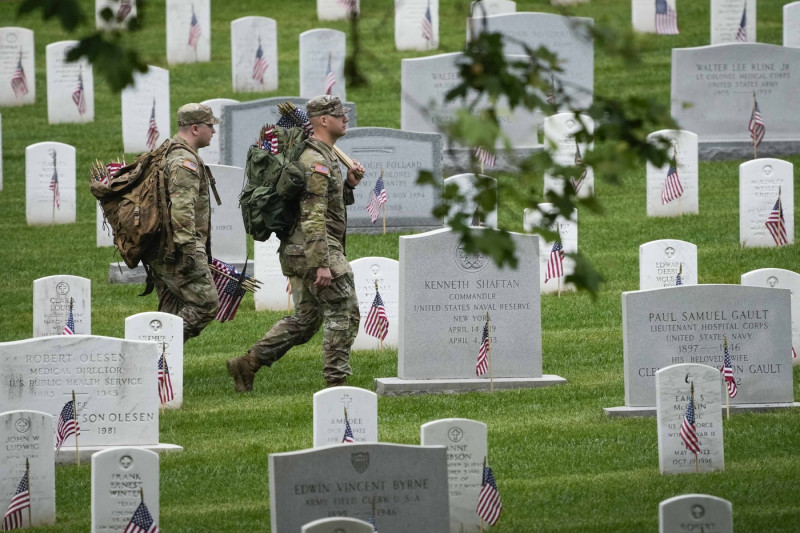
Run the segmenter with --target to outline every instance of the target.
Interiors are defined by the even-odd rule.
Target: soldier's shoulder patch
[[[326,175],[326,176],[330,174],[330,170],[328,166],[322,164],[316,163],[315,162],[313,169],[314,172]]]
[[[182,162],[182,166],[194,172],[196,172],[198,167],[197,163],[188,159],[184,159]]]

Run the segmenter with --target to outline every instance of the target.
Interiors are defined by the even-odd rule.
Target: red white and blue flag
[[[220,322],[225,322],[233,319],[244,295],[246,291],[239,283],[240,277],[243,281],[251,278],[245,275],[242,279],[241,273],[231,265],[217,259],[213,258],[212,263],[215,267],[228,276],[213,271],[212,275],[219,297],[219,309],[215,318]]]
[[[69,312],[67,320],[61,335],[75,335],[75,324],[74,320],[72,304],[70,304]]]
[[[142,501],[137,508],[123,533],[158,533],[159,529],[148,509],[145,503]]]
[[[674,157],[670,164],[664,184],[661,196],[662,204],[663,206],[674,200],[681,197],[684,191],[678,174],[676,161]]]
[[[117,15],[116,17],[118,22],[124,21],[127,16],[131,13],[132,9],[132,4],[131,0],[120,0],[120,4],[118,8]]]
[[[562,277],[564,275],[563,264],[564,254],[562,245],[560,241],[555,241],[551,250],[546,268],[545,283],[551,279]]]
[[[29,92],[25,73],[21,62],[22,56],[22,51],[20,51],[20,55],[16,69],[13,74],[11,80],[11,86],[17,99],[21,98]]]
[[[765,135],[765,123],[761,114],[759,106],[756,100],[754,100],[754,105],[748,126],[748,131],[750,132],[752,144],[756,147],[760,145]]]
[[[736,42],[748,42],[747,34],[747,30],[746,25],[747,25],[746,16],[746,0],[745,0],[745,4],[741,20],[735,38]]]
[[[60,414],[56,430],[56,446],[58,451],[68,437],[72,435],[76,436],[80,435],[80,429],[76,419],[75,412],[74,402],[71,400],[64,405]]]
[[[655,5],[656,9],[655,20],[655,28],[657,34],[679,34],[677,23],[677,13],[670,5],[667,0],[656,0]]]
[[[475,157],[480,163],[486,167],[494,167],[496,163],[496,155],[482,147],[477,147],[475,151]]]
[[[577,167],[581,167],[582,169],[581,175],[577,179],[573,178],[569,178],[577,195],[587,175],[588,171],[587,167],[583,163],[582,157],[579,145],[576,140],[576,150],[574,158],[574,165]]]
[[[332,67],[332,58],[329,53],[328,61],[327,72],[325,80],[325,94],[330,95],[334,86],[336,83],[336,78],[333,72]]]
[[[146,141],[147,148],[152,151],[156,146],[158,139],[159,135],[159,131],[156,123],[155,112],[156,105],[154,99],[149,122]]]
[[[432,20],[430,5],[430,0],[429,0],[427,6],[425,13],[421,22],[422,34],[423,38],[430,43],[434,43],[434,38]]]
[[[384,184],[383,178],[379,177],[372,191],[371,197],[366,209],[370,213],[371,222],[374,224],[379,217],[381,206],[387,202],[387,195]]]
[[[266,71],[268,67],[268,64],[264,56],[263,48],[259,39],[258,47],[255,56],[255,58],[251,76],[253,80],[255,80],[262,84],[264,83],[264,76]]]
[[[729,398],[733,398],[738,394],[738,390],[733,373],[732,364],[727,345],[727,341],[725,341],[724,348],[724,366],[720,369],[723,375],[724,380],[726,383],[727,391]]]
[[[356,0],[338,0],[339,5],[340,5],[345,8],[348,12],[353,12],[356,8]]]
[[[365,321],[365,332],[369,335],[384,340],[388,332],[389,323],[383,300],[378,290],[376,288],[376,294]]]
[[[503,508],[499,493],[493,473],[490,467],[485,466],[483,470],[482,486],[480,492],[476,511],[480,518],[493,526],[497,523]]]
[[[74,90],[72,94],[72,99],[75,104],[80,115],[84,115],[86,112],[86,103],[84,86],[82,78],[82,73],[79,73],[78,81]]]
[[[345,426],[343,438],[341,442],[344,443],[354,443],[355,441],[354,435],[348,420],[346,410],[345,412]]]
[[[782,246],[788,244],[786,226],[783,212],[781,199],[779,194],[778,198],[765,223],[766,226],[777,246]]]
[[[174,399],[174,390],[171,382],[171,378],[167,362],[163,352],[158,362],[158,378],[160,403],[164,404]]]
[[[22,511],[31,507],[28,472],[27,470],[20,481],[3,518],[2,527],[2,531],[9,531],[23,528],[23,515]]]
[[[489,324],[488,316],[483,328],[476,367],[476,375],[480,376],[488,372],[488,360],[490,347],[489,332],[488,328]]]
[[[701,452],[695,424],[693,393],[687,405],[686,412],[681,425],[680,434],[681,439],[688,450],[696,454]]]
[[[195,13],[193,9],[190,25],[188,41],[188,45],[192,48],[196,49],[197,45],[202,34],[202,30]]]
[[[56,157],[54,154],[53,161],[53,174],[49,183],[49,188],[53,193],[53,204],[56,208],[60,208],[60,195],[59,180],[57,172]]]

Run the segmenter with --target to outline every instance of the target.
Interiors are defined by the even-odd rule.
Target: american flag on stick
[[[11,78],[11,86],[15,94],[15,98],[19,99],[29,93],[26,77],[22,63],[22,53],[21,49],[20,52],[17,66]]]
[[[132,11],[132,0],[120,0],[120,5],[119,5],[116,17],[117,21],[120,22],[124,21]]]
[[[480,376],[488,372],[489,368],[489,353],[490,349],[489,328],[489,316],[487,311],[486,321],[483,328],[476,366],[476,375]]]
[[[257,81],[262,85],[264,82],[264,76],[268,66],[268,64],[264,56],[264,53],[260,38],[259,37],[258,46],[256,53],[251,76],[253,80]]]
[[[192,15],[190,25],[188,40],[188,44],[191,48],[196,49],[197,45],[202,34],[202,29],[199,23],[194,11],[194,7],[192,5]]]
[[[3,518],[2,527],[2,531],[9,531],[23,528],[23,510],[28,509],[30,514],[31,505],[29,483],[29,466],[27,458],[26,460],[26,471],[19,483],[6,512]]]
[[[372,191],[371,197],[366,209],[370,215],[371,221],[373,224],[379,218],[381,206],[387,202],[387,195],[384,184],[383,177],[380,175]]]
[[[325,79],[325,94],[330,95],[334,86],[336,83],[336,78],[332,69],[332,56],[333,55],[329,54],[328,61],[326,78]]]
[[[422,33],[422,37],[427,41],[432,44],[434,42],[434,38],[432,20],[430,5],[430,0],[429,0],[427,4],[426,10],[421,22]]]
[[[338,0],[338,4],[343,7],[349,12],[355,11],[356,7],[356,0]]]
[[[165,350],[162,350],[162,353],[158,362],[158,378],[160,403],[164,404],[174,399],[174,390],[171,382],[171,378],[165,354]]]
[[[49,183],[49,188],[53,193],[53,204],[54,208],[60,208],[60,195],[59,180],[57,170],[57,154],[54,150],[52,154],[53,160],[53,174]]]
[[[582,186],[585,179],[587,175],[588,171],[587,167],[584,165],[579,145],[576,139],[575,143],[576,145],[576,150],[574,158],[574,165],[582,169],[581,174],[577,180],[574,178],[570,178],[570,180],[576,193],[577,194]]]
[[[372,303],[366,319],[364,328],[366,333],[383,341],[387,337],[389,324],[383,300],[378,290],[376,280],[376,294]]]
[[[69,311],[67,320],[63,330],[61,334],[64,335],[75,335],[75,326],[73,313],[74,299],[70,297]]]
[[[475,151],[475,157],[483,166],[488,167],[494,167],[496,163],[496,155],[493,153],[482,147],[477,147]]]
[[[56,440],[57,452],[68,437],[72,435],[76,436],[80,435],[80,429],[76,417],[74,400],[69,400],[64,406],[60,414],[56,430],[57,442]]]
[[[679,271],[676,276],[676,279],[675,286],[681,286],[683,285],[682,278],[682,262],[679,267]]]
[[[347,412],[346,407],[344,410],[345,426],[343,438],[341,442],[344,443],[354,443],[355,439],[347,416]]]
[[[723,366],[720,370],[726,383],[727,391],[729,398],[733,398],[738,394],[738,390],[733,373],[732,364],[728,349],[727,338],[725,335],[724,340],[724,362]]]
[[[655,28],[657,34],[679,34],[677,22],[677,13],[670,5],[667,0],[656,0],[655,3],[656,10],[655,19]]]
[[[760,146],[765,134],[765,123],[762,116],[754,92],[753,99],[754,104],[753,108],[748,126],[748,130],[750,133],[752,143],[754,147]]]
[[[156,147],[159,135],[159,131],[156,122],[155,114],[156,104],[154,98],[150,118],[149,122],[146,140],[147,149],[151,151]]]
[[[685,415],[683,419],[680,431],[680,436],[686,448],[690,451],[695,454],[701,453],[701,451],[695,425],[694,402],[694,385],[692,381],[690,399],[687,405]]]
[[[736,42],[748,42],[747,32],[746,7],[746,0],[742,16],[735,38]]]
[[[678,198],[682,197],[684,190],[678,174],[676,157],[674,154],[668,170],[661,196],[662,205],[665,205]]]
[[[765,224],[773,239],[777,246],[782,246],[788,244],[786,226],[782,206],[780,188],[778,197],[774,206],[770,212],[766,221]]]
[[[476,511],[480,518],[493,526],[497,523],[503,508],[493,472],[489,466],[484,465],[482,483]]]
[[[159,529],[143,500],[142,500],[125,529],[123,533],[158,533]]]
[[[562,277],[564,274],[563,264],[564,256],[563,247],[559,236],[558,240],[552,246],[547,265],[546,267],[545,282],[546,283],[551,279],[556,279]]]
[[[84,86],[82,77],[82,73],[79,73],[78,80],[75,88],[72,94],[72,101],[76,104],[79,115],[83,116],[86,112],[86,103]]]
[[[212,270],[212,275],[219,297],[219,310],[215,318],[220,322],[225,322],[233,319],[244,295],[246,290],[242,283],[246,280],[253,279],[248,276],[244,276],[235,268],[231,265],[215,258],[212,258],[212,265],[216,268]]]

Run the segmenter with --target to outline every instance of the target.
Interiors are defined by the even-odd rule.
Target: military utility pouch
[[[294,161],[287,164],[282,170],[276,185],[276,191],[283,199],[292,200],[298,197],[304,188],[304,170],[299,161]]]

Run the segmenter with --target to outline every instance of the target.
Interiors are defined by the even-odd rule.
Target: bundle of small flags
[[[209,266],[219,297],[219,310],[215,318],[220,322],[230,321],[234,318],[245,292],[255,292],[261,287],[261,282],[254,278],[240,272],[231,265],[212,257],[212,261]]]
[[[267,151],[272,154],[278,154],[278,138],[275,130],[275,126],[270,124],[266,124],[261,128],[257,143],[257,144],[262,150]]]
[[[99,181],[107,185],[116,172],[117,172],[126,165],[124,158],[121,162],[119,158],[116,161],[105,164],[98,160],[95,161],[90,167],[90,179],[93,181]]]
[[[282,116],[277,125],[287,128],[296,127],[302,127],[308,135],[313,135],[313,127],[306,112],[298,108],[292,102],[284,102],[277,104],[277,107]]]

